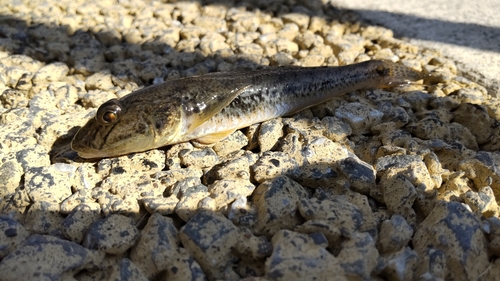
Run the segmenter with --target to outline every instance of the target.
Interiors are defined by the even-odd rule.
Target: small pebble
[[[224,217],[213,213],[201,212],[191,218],[186,225],[181,228],[179,234],[180,239],[187,250],[201,266],[209,279],[226,279],[238,278],[236,273],[231,269],[229,261],[235,257],[231,250],[238,243],[238,229],[228,220]]]
[[[252,196],[252,200],[256,206],[257,210],[257,222],[255,226],[255,232],[265,235],[271,236],[281,229],[287,229],[297,224],[300,220],[296,213],[298,209],[297,204],[302,197],[307,196],[307,191],[297,183],[285,176],[281,176],[271,180],[262,182],[256,189]]]
[[[4,259],[7,255],[15,250],[20,247],[23,243],[30,235],[28,231],[22,225],[12,218],[5,216],[0,216],[0,234],[1,232],[0,241],[0,259]]]
[[[432,260],[435,251],[439,251],[443,262],[447,264],[461,264],[461,267],[456,267],[452,270],[446,266],[441,268],[442,271],[441,276],[449,276],[454,279],[477,279],[485,271],[489,264],[486,250],[486,239],[481,229],[480,219],[470,212],[467,207],[460,203],[456,202],[446,202],[440,201],[425,220],[420,224],[416,230],[412,240],[415,252],[423,258]],[[432,272],[432,268],[428,269]]]
[[[298,278],[298,279],[327,280],[334,276],[338,280],[348,280],[344,275],[342,267],[340,265],[340,260],[328,252],[323,245],[316,240],[313,235],[307,235],[294,232],[287,230],[281,230],[275,234],[272,241],[273,245],[273,252],[266,263],[266,277],[273,280],[288,280]],[[304,264],[300,262],[304,258],[309,261]]]
[[[54,237],[41,235],[32,235],[21,247],[4,258],[0,264],[0,274],[3,280],[39,280],[40,276],[46,275],[58,280],[64,277],[71,277],[81,270],[86,269],[90,269],[95,265],[101,263],[104,257],[85,248],[76,243]],[[22,266],[27,263],[31,266]]]
[[[139,236],[139,232],[130,218],[118,214],[114,214],[95,222],[90,226],[88,231],[83,240],[83,244],[86,248],[100,250],[106,253],[115,255],[122,254],[134,245]]]
[[[85,204],[80,204],[73,209],[69,214],[62,222],[62,231],[66,238],[76,243],[81,243],[91,224],[97,221],[100,217],[99,213],[100,209],[99,205],[96,203],[89,203]]]

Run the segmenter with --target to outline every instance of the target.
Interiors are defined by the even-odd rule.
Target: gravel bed
[[[321,1],[239,1],[175,2],[124,0],[7,1],[0,5],[0,280],[327,280],[409,280],[497,280],[500,273],[500,230],[499,209],[496,198],[500,198],[500,100],[487,95],[485,88],[457,73],[456,64],[437,52],[416,47],[394,37],[391,30],[360,23],[354,13],[339,10]],[[68,147],[74,133],[93,115],[100,104],[148,85],[174,78],[220,71],[250,70],[280,65],[313,66],[338,66],[373,59],[388,59],[430,74],[424,84],[392,89],[353,92],[297,114],[250,126],[209,147],[189,142],[117,158],[82,160]]]

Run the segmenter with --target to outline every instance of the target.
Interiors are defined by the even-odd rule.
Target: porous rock
[[[16,161],[9,160],[11,161],[5,161],[0,167],[0,196],[3,197],[10,194],[14,193],[16,188],[19,186],[21,180],[22,172],[22,166]]]
[[[47,234],[58,235],[61,230],[61,225],[63,220],[63,216],[59,212],[60,208],[59,204],[53,202],[41,201],[37,201],[31,205],[26,215],[25,221],[25,225],[27,229],[34,233],[43,234]]]
[[[340,234],[344,237],[350,237],[359,230],[364,220],[362,214],[356,206],[346,201],[346,198],[340,196],[327,200],[329,199],[320,200],[317,198],[306,199],[308,198],[301,198],[298,203],[298,209],[302,217],[303,217],[308,221],[328,221],[330,225],[337,227],[340,231]]]
[[[325,237],[321,235],[309,235],[298,233],[288,230],[281,230],[273,236],[272,242],[273,246],[273,251],[266,263],[265,271],[266,273],[265,277],[272,280],[288,280],[292,279],[309,280],[327,280],[335,276],[335,280],[348,280],[344,275],[342,267],[340,265],[340,260],[328,252],[325,248]],[[304,264],[302,260],[308,260]]]
[[[52,201],[54,200],[59,201],[71,195],[70,183],[75,169],[73,166],[71,170],[64,170],[58,169],[58,165],[55,164],[47,167],[32,168],[26,171],[25,180],[25,186],[29,191],[30,198],[34,201]]]
[[[360,134],[369,132],[373,125],[379,123],[382,118],[383,113],[364,104],[360,103],[350,103],[342,106],[337,109],[334,116],[340,119],[351,127],[353,134]]]
[[[448,142],[457,141],[461,143],[470,149],[474,150],[478,150],[478,145],[476,139],[469,130],[464,126],[458,123],[446,123],[436,118],[430,117],[425,118],[415,123],[408,126],[407,125],[407,129],[413,134],[419,138],[428,140],[431,139],[440,139],[444,140]]]
[[[261,257],[269,253],[269,247],[265,241],[253,238],[248,234],[244,236],[247,242],[254,242],[246,245],[240,244],[241,240],[240,231],[226,218],[218,214],[212,212],[202,211],[192,217],[185,226],[182,227],[179,233],[180,240],[186,249],[200,265],[210,280],[220,279],[231,280],[238,280],[238,276],[231,267],[230,261],[236,257],[236,253],[242,253],[249,254],[255,258]],[[237,252],[232,252],[235,247]]]
[[[472,158],[467,159],[461,162],[460,165],[461,170],[465,171],[467,177],[473,181],[475,186],[479,189],[485,186],[491,186],[495,194],[496,198],[500,198],[500,156],[495,153],[480,151]]]
[[[250,196],[255,188],[255,186],[248,181],[244,180],[216,180],[213,184],[208,186],[208,189],[211,195],[210,195],[215,201],[216,205],[220,208],[229,204],[235,200],[241,197],[245,197]]]
[[[244,134],[239,130],[237,130],[232,134],[224,139],[218,142],[213,146],[213,150],[220,156],[224,156],[239,150],[248,144],[248,140]]]
[[[303,198],[308,196],[307,190],[296,182],[285,176],[280,176],[270,180],[264,181],[257,187],[252,196],[252,200],[257,208],[257,221],[255,225],[255,231],[260,234],[271,236],[281,229],[291,229],[295,225],[302,221],[298,214],[298,210],[297,203]]]
[[[33,78],[33,83],[38,84],[36,83],[41,83],[53,81],[59,81],[60,79],[68,74],[69,70],[68,66],[64,63],[58,62],[59,63],[54,63],[41,67],[35,74]]]
[[[50,278],[46,280],[60,280],[66,278],[70,278],[79,271],[85,268],[92,268],[95,264],[99,264],[103,257],[75,243],[50,236],[38,235],[33,235],[19,248],[4,258],[0,264],[0,274],[3,280],[39,280],[40,276],[45,276]],[[24,265],[29,264],[29,266]]]
[[[273,152],[269,151],[264,153],[257,161],[252,167],[252,172],[253,170],[255,180],[261,183],[267,180],[272,179],[279,175],[284,175],[296,173],[296,171],[298,164],[294,159],[290,159],[285,153],[281,152]]]
[[[179,155],[181,159],[181,164],[190,167],[192,166],[200,168],[205,168],[213,166],[219,162],[219,158],[212,148],[206,148],[202,150],[196,150],[187,152],[181,151]]]
[[[191,280],[204,280],[204,275],[199,265],[179,247],[180,243],[178,235],[178,231],[175,227],[172,220],[157,213],[155,213],[149,218],[148,222],[142,231],[136,244],[131,250],[130,259],[136,266],[142,270],[148,279],[153,279],[164,273],[169,279],[176,280],[180,280],[189,276]]]
[[[120,281],[136,281],[134,280],[141,281],[147,281],[148,279],[145,275],[140,268],[139,268],[132,262],[129,259],[125,258],[120,261],[114,266],[112,266],[111,273],[107,280]]]
[[[174,213],[176,207],[179,201],[176,195],[172,195],[167,197],[145,197],[141,199],[141,203],[143,204],[145,209],[151,214],[158,213],[162,215],[168,215]]]
[[[413,230],[411,227],[401,215],[393,215],[390,219],[383,221],[380,228],[379,239],[377,242],[381,253],[390,253],[398,251],[404,248],[408,243],[410,241],[413,234]],[[398,229],[398,231],[395,230]]]
[[[495,119],[491,118],[485,108],[481,106],[463,103],[453,112],[454,116],[453,121],[458,123],[464,126],[473,134],[476,139],[478,144],[481,145],[491,141],[491,130],[496,124]]]
[[[410,180],[406,178],[404,174],[394,169],[388,169],[381,178],[380,188],[381,188],[383,197],[389,211],[395,213],[404,214],[405,219],[413,226],[416,222],[416,213],[412,207],[417,197],[417,192],[414,186]]]
[[[179,201],[176,206],[175,212],[180,218],[186,222],[194,215],[196,214],[199,207],[199,204],[203,202],[203,199],[210,198],[210,194],[207,186],[201,184],[197,184],[189,187],[179,194]]]
[[[106,253],[115,255],[122,254],[134,245],[139,236],[139,232],[133,223],[132,218],[117,214],[113,214],[101,220],[94,222],[90,227],[84,239],[83,244],[86,248],[100,250]]]
[[[460,203],[456,202],[448,202],[440,201],[435,207],[426,219],[417,227],[412,242],[415,251],[421,258],[428,259],[428,263],[420,263],[419,270],[420,274],[428,272],[434,273],[436,277],[445,279],[450,278],[456,280],[467,280],[476,279],[485,271],[488,266],[488,258],[486,248],[486,237],[482,230],[481,222],[478,217],[469,211],[467,207]],[[431,261],[436,259],[436,255],[440,256],[442,266],[439,272],[433,272],[434,265]]]
[[[375,178],[376,180],[376,172],[373,167],[373,166],[361,160],[357,156],[353,155],[355,157],[348,157],[341,160],[339,164],[339,169],[347,179],[351,186],[352,190],[366,195],[370,194],[376,185]]]
[[[88,203],[86,204],[80,204],[73,209],[69,214],[62,222],[62,231],[66,238],[76,243],[81,243],[85,235],[92,224],[100,218],[100,209],[99,204],[95,203]]]
[[[340,245],[340,251],[337,257],[341,266],[344,270],[345,274],[348,279],[369,279],[373,274],[377,274],[381,268],[382,262],[380,258],[379,253],[375,246],[375,242],[371,236],[371,235],[365,232],[366,233],[356,233],[353,235],[346,241]]]
[[[419,257],[410,247],[406,247],[399,251],[383,256],[386,265],[383,269],[380,275],[388,279],[395,280],[414,280],[416,276],[415,272],[420,261]]]
[[[29,232],[19,223],[15,220],[9,217],[5,216],[0,216],[0,259],[2,259],[10,253],[17,249],[29,236]]]
[[[278,119],[274,119],[261,123],[258,136],[258,141],[260,149],[262,152],[271,150],[276,145],[279,138],[283,136],[283,124],[280,118],[276,118]]]

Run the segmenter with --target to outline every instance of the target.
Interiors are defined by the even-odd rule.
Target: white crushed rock
[[[12,1],[0,6],[0,274],[2,280],[38,280],[41,275],[53,280],[329,280],[334,276],[338,280],[491,280],[500,272],[500,225],[498,201],[500,197],[500,100],[488,96],[484,87],[458,75],[455,63],[437,53],[394,38],[392,30],[358,23],[352,12],[336,10],[320,1],[298,1],[295,6],[283,1],[236,4],[231,1],[217,3],[145,1]],[[115,158],[83,161],[68,147],[73,136],[102,102],[123,96],[143,86],[175,78],[221,71],[249,70],[278,65],[311,66],[338,66],[373,59],[387,59],[433,75],[425,79],[425,87],[414,85],[399,89],[376,89],[350,93],[297,114],[250,126],[209,147],[193,142]]]

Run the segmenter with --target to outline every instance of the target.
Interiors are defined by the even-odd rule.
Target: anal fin
[[[212,134],[201,137],[196,139],[199,143],[207,144],[211,144],[219,141],[227,137],[232,134],[235,130],[236,129],[233,129],[225,131],[220,131]]]

